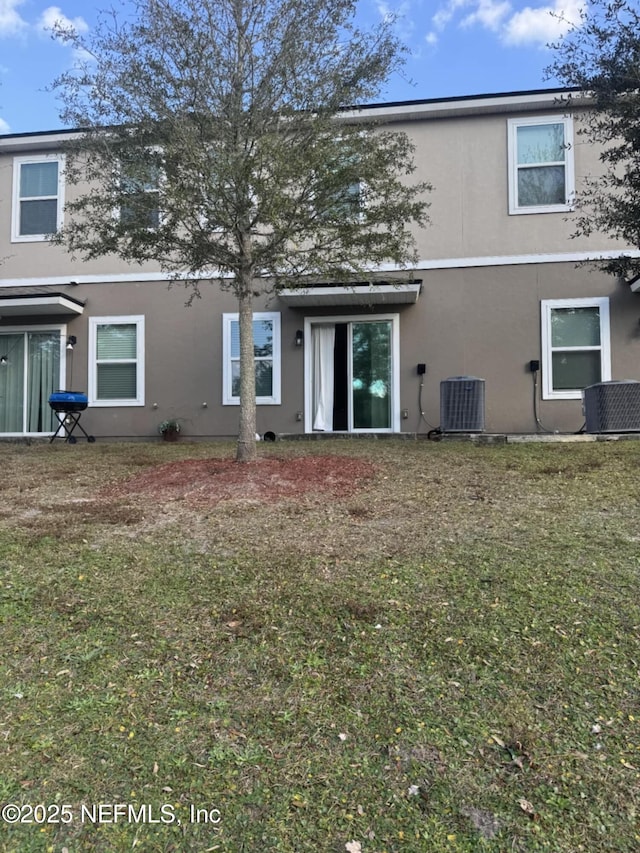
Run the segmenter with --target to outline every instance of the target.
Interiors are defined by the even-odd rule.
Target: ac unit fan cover
[[[640,381],[634,380],[614,380],[594,384],[585,388],[583,392],[583,404],[586,424],[585,428],[588,433],[623,432],[631,432],[640,431]]]
[[[440,425],[443,432],[483,432],[485,427],[485,380],[474,376],[455,376],[442,381],[440,388]]]

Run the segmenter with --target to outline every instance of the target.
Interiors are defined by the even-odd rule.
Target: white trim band
[[[640,258],[640,250],[606,250],[595,252],[583,252],[535,254],[508,256],[487,256],[460,258],[422,259],[409,269],[396,264],[383,264],[369,271],[373,273],[410,272],[418,272],[422,270],[429,270],[538,264],[599,262],[623,257]],[[70,275],[36,278],[16,278],[0,279],[0,287],[20,287],[61,286],[73,284],[96,284],[146,282],[168,282],[176,280],[175,275],[160,271],[111,274]],[[186,274],[177,280],[212,281],[219,280],[220,276],[204,273],[200,276]],[[640,291],[640,281],[630,288],[635,292]]]

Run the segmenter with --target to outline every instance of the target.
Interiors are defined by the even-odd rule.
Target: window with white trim
[[[542,322],[542,349],[543,399],[580,399],[584,388],[592,384],[611,379],[609,312],[609,298],[604,297],[561,300],[545,300],[541,302]]]
[[[157,229],[160,223],[160,192],[162,173],[158,164],[151,162],[125,161],[123,159],[120,163],[120,191],[126,195],[127,201],[120,206],[119,217],[122,224],[126,227],[142,227],[150,230]]]
[[[254,312],[253,317],[253,338],[256,375],[256,403],[264,405],[276,405],[281,403],[280,362],[281,356],[280,331],[280,312]],[[237,405],[240,401],[240,346],[238,313],[233,314],[223,314],[223,405]]]
[[[359,158],[356,152],[342,151],[334,149],[325,164],[327,171],[316,174],[316,186],[312,197],[315,210],[322,224],[339,226],[345,223],[356,223],[362,221],[364,209],[366,205],[367,187],[360,174]],[[336,144],[340,146],[340,139],[335,139]]]
[[[64,197],[64,159],[60,154],[40,157],[15,157],[13,163],[13,191],[12,242],[44,241],[62,228],[63,221]]]
[[[358,222],[362,217],[364,204],[365,190],[364,184],[360,181],[353,181],[340,190],[337,190],[322,218],[328,222],[337,222],[338,224],[348,222]]]
[[[548,116],[532,118],[508,120],[509,184],[509,214],[548,213],[567,211],[571,209],[575,192],[573,148],[573,123],[571,117]]]
[[[89,318],[89,404],[93,406],[144,406],[144,316],[112,316]]]

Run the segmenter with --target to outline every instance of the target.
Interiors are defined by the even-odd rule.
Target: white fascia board
[[[407,284],[400,281],[396,284],[371,285],[329,285],[304,288],[282,289],[278,294],[280,300],[290,307],[306,307],[328,305],[337,306],[405,304],[415,303],[418,299],[421,289],[421,283],[411,283]]]
[[[6,153],[17,154],[35,152],[60,151],[68,140],[80,138],[81,134],[77,131],[69,131],[61,130],[57,131],[38,132],[25,134],[12,134],[0,136],[0,153]]]
[[[606,261],[618,258],[622,256],[640,258],[640,250],[614,251],[606,250],[597,252],[584,252],[533,254],[508,256],[488,256],[453,258],[424,259],[417,261],[412,270],[417,276],[422,271],[428,270],[451,269],[461,269],[477,267],[512,266],[539,264],[572,263],[582,263]],[[406,268],[391,264],[383,264],[370,271],[381,273],[406,272]]]
[[[82,315],[85,305],[65,295],[48,296],[44,295],[40,296],[30,295],[16,298],[6,297],[0,298],[0,317],[23,315]]]
[[[437,259],[420,262],[415,269],[444,269],[497,266],[563,263],[584,263],[605,261],[615,259],[622,256],[633,257],[640,257],[640,250],[626,251],[615,251],[608,250],[599,252],[582,252],[535,254],[508,256],[486,256],[470,258]]]
[[[421,259],[411,267],[412,275],[422,270],[459,269],[475,267],[510,266],[537,264],[570,263],[582,263],[612,260],[622,256],[640,258],[640,250],[615,251],[606,250],[597,252],[583,252],[536,254],[508,256],[490,256],[451,258]],[[72,283],[79,284],[166,282],[175,280],[175,276],[165,272],[158,271],[142,273],[137,272],[108,275],[75,275],[35,278],[14,278],[0,279],[0,287],[17,287],[64,286]],[[407,273],[407,268],[393,264],[382,264],[369,271],[379,273]],[[219,280],[220,276],[214,274],[201,274],[196,280]],[[640,280],[630,288],[636,293],[640,288]],[[196,276],[186,275],[177,280],[196,279]]]
[[[215,281],[230,277],[226,275],[204,274],[198,276],[187,274],[177,277],[173,274],[158,270],[154,272],[139,272],[112,274],[99,274],[77,275],[71,274],[64,276],[58,276],[35,278],[22,278],[0,279],[0,288],[5,287],[65,286],[82,284],[86,285],[112,283],[137,283],[154,282],[163,283],[173,281]]]
[[[568,107],[588,105],[590,94],[565,88],[545,90],[514,92],[397,102],[368,104],[361,107],[346,108],[337,113],[336,119],[348,121],[394,121],[423,119],[470,114],[498,113],[556,108],[565,103]],[[67,140],[81,138],[84,132],[79,129],[60,129],[19,134],[0,135],[0,152],[41,151],[57,149]]]
[[[558,89],[532,93],[527,92],[484,96],[441,99],[430,101],[402,102],[394,104],[385,104],[365,105],[361,108],[347,109],[338,115],[346,121],[393,121],[414,120],[478,114],[513,113],[520,111],[558,110],[565,105],[567,109],[577,106],[586,106],[589,102],[589,95],[579,92],[572,92],[565,89]]]

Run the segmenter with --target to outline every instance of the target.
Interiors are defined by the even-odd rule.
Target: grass
[[[228,853],[441,853],[571,851],[630,853],[640,849],[640,628],[639,581],[640,441],[549,445],[476,446],[458,442],[356,441],[263,446],[262,453],[290,457],[327,453],[371,459],[377,471],[350,495],[338,498],[315,492],[282,501],[232,499],[194,511],[185,500],[160,501],[155,493],[111,496],[103,488],[168,460],[233,456],[233,447],[223,444],[1,445],[0,458],[0,803],[16,803],[33,823],[0,828],[2,853],[219,850]],[[112,807],[118,802],[132,807],[124,816]],[[101,816],[88,807],[104,803]]]

